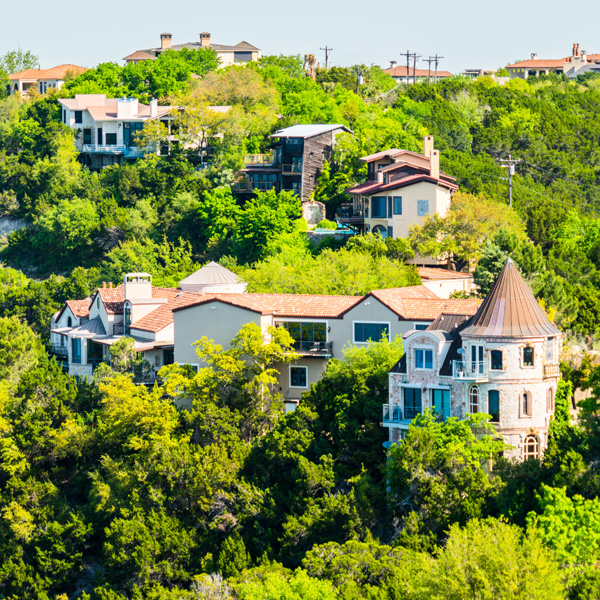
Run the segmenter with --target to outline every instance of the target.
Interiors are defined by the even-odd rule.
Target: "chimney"
[[[147,273],[127,273],[124,277],[124,300],[147,300],[152,298],[152,276]]]
[[[168,33],[163,33],[160,35],[161,43],[161,50],[166,50],[171,48],[172,42],[172,34]]]
[[[153,98],[150,102],[150,117],[153,118],[157,117],[158,111],[158,102],[157,100]]]
[[[393,60],[391,60],[390,63],[390,67],[391,69],[395,68],[395,67],[397,63],[397,61]]]
[[[432,150],[430,162],[430,175],[432,178],[439,179],[440,174],[439,157],[439,150]]]
[[[531,59],[533,60],[537,59],[537,55],[538,57],[537,53],[531,53]]]
[[[122,119],[131,118],[137,116],[138,112],[138,100],[135,98],[127,98],[126,97],[117,100],[117,118]]]
[[[379,183],[383,183],[384,181],[384,173],[380,172],[382,171],[377,171],[376,174],[376,181]]]
[[[431,158],[434,147],[434,140],[433,135],[428,135],[423,137],[423,156]]]
[[[202,48],[207,48],[211,46],[211,34],[207,32],[204,32],[200,33],[200,44]]]
[[[113,282],[108,282],[108,289],[113,289]]]
[[[576,47],[577,54],[575,55],[580,56],[580,45],[581,44],[577,43],[577,49]]]
[[[102,284],[102,289],[106,289],[107,286],[106,282],[103,281]]]

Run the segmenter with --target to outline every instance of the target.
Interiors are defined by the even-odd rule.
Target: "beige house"
[[[452,271],[443,268],[421,267],[416,267],[423,285],[441,298],[448,298],[453,294],[457,292],[463,292],[467,294],[475,293],[475,287],[473,279],[473,274],[469,273]]]
[[[41,94],[45,93],[51,89],[60,89],[65,82],[67,80],[81,74],[88,69],[77,65],[69,64],[64,64],[48,69],[29,69],[9,75],[9,82],[6,87],[7,95],[16,94],[22,95],[34,90]]]
[[[467,414],[488,413],[498,432],[511,447],[507,454],[518,459],[539,458],[547,446],[549,425],[554,413],[556,391],[560,375],[559,362],[562,334],[547,318],[510,258],[492,288],[474,316],[443,313],[424,331],[415,330],[405,334],[404,356],[390,373],[389,403],[383,406],[383,426],[389,429],[390,444],[403,439],[413,418],[429,407],[442,419],[450,417],[464,418]]]
[[[255,61],[262,57],[260,49],[247,42],[242,41],[234,46],[218,44],[211,41],[211,34],[207,32],[199,33],[199,41],[180,44],[172,44],[172,34],[168,33],[164,33],[160,35],[160,47],[139,50],[123,58],[126,63],[132,62],[136,63],[145,60],[157,58],[163,52],[167,50],[180,50],[184,48],[195,50],[206,48],[212,48],[215,52],[220,61],[220,66],[225,67],[237,64],[244,64],[248,62]]]
[[[353,217],[361,216],[365,232],[379,233],[382,237],[408,237],[410,227],[414,225],[422,225],[427,216],[436,214],[444,216],[450,208],[451,196],[458,188],[455,178],[440,171],[439,158],[439,151],[434,149],[434,137],[430,135],[423,138],[423,155],[405,150],[391,149],[360,158],[368,165],[367,182],[353,187],[347,191],[353,198]]]
[[[211,263],[181,282],[179,288],[161,288],[153,286],[151,275],[143,273],[128,273],[119,287],[104,286],[86,299],[67,302],[52,319],[51,328],[52,351],[61,359],[71,375],[90,377],[98,363],[110,360],[110,346],[126,335],[133,338],[136,348],[151,365],[154,373],[164,365],[174,362],[201,367],[193,343],[205,336],[226,348],[245,324],[255,322],[268,337],[268,326],[285,327],[294,339],[294,349],[301,357],[290,365],[280,365],[280,389],[289,410],[294,408],[305,391],[322,376],[330,357],[343,358],[343,348],[352,345],[362,345],[386,335],[390,340],[409,331],[426,329],[441,313],[474,314],[479,304],[477,300],[451,300],[439,298],[424,285],[375,291],[363,296],[341,296],[245,293],[245,285],[231,272],[215,263]]]
[[[453,74],[448,71],[431,69],[417,69],[403,65],[397,65],[396,61],[391,61],[390,67],[384,70],[384,72],[391,76],[397,83],[406,84],[410,85],[414,82],[435,82],[438,80],[445,79],[453,77]]]

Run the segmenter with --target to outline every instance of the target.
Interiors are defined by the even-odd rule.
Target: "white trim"
[[[434,361],[435,351],[435,346],[429,346],[416,344],[412,346],[412,350],[415,351],[414,357],[414,362],[413,369],[416,371],[421,371],[430,372],[435,371]],[[432,355],[432,364],[431,368],[423,367],[416,367],[416,350],[423,350],[423,351],[427,350],[431,351]],[[425,359],[423,362],[425,363]]]
[[[288,370],[288,375],[289,379],[288,386],[291,389],[308,389],[310,384],[308,378],[308,366],[302,365],[289,365]],[[291,370],[294,369],[304,369],[306,376],[306,386],[298,386],[292,385],[292,381]]]
[[[418,321],[414,321],[413,324],[413,329],[416,331],[425,331],[425,329],[419,329],[418,330],[417,325],[425,325],[427,328],[432,322],[430,321],[426,322]]]
[[[199,363],[173,363],[176,364],[179,366],[190,366],[195,367],[195,372],[198,373],[199,371]]]
[[[366,344],[369,342],[357,342],[355,336],[355,324],[370,324],[387,325],[388,341],[391,341],[391,322],[387,321],[381,321],[359,320],[352,320],[352,338],[353,344]],[[371,340],[376,342],[380,340]]]

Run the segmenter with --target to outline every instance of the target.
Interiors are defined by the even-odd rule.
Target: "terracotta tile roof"
[[[48,69],[28,69],[9,75],[9,80],[13,81],[30,79],[39,80],[63,80],[67,74],[79,75],[89,69],[77,65],[69,64],[64,64]]]
[[[136,60],[134,61],[148,60],[150,59],[155,60],[157,57],[148,53],[144,51],[137,51],[123,58],[122,60]]]
[[[124,288],[122,283],[121,285],[111,288],[98,288],[97,292],[100,296],[104,304],[106,309],[109,314],[123,313],[124,293]],[[166,298],[170,300],[175,298],[181,291],[176,288],[163,288],[152,286],[152,298]],[[96,299],[95,293],[92,297],[92,302]]]
[[[384,302],[391,300],[406,298],[428,298],[439,299],[439,297],[432,291],[424,285],[417,285],[415,286],[410,286],[398,288],[392,288],[372,291],[371,294],[380,300]]]
[[[476,314],[464,330],[463,335],[474,336],[517,338],[559,336],[560,332],[550,321],[512,261],[509,258]]]
[[[384,70],[384,72],[394,77],[406,77],[407,73],[407,69],[406,65],[398,65]],[[434,78],[435,74],[434,69],[413,69],[412,67],[408,69],[409,77],[413,77],[416,73],[416,77],[429,77]],[[444,78],[453,77],[453,74],[447,71],[437,70],[437,78]]]
[[[191,304],[197,303],[203,296],[199,294],[177,290],[173,290],[175,294],[167,303],[162,305],[147,315],[135,322],[131,324],[131,328],[144,331],[156,333],[173,323],[173,310],[177,308],[182,308]]]
[[[507,66],[508,69],[523,68],[545,68],[562,69],[564,64],[567,60],[567,58],[562,58],[560,59],[530,59],[518,62]]]
[[[475,315],[481,301],[472,299],[442,299],[435,297],[427,297],[411,298],[403,297],[394,290],[378,290],[370,293],[377,298],[399,316],[402,320],[435,320],[441,313],[456,314],[462,314]]]
[[[90,297],[80,300],[69,300],[65,303],[71,310],[73,314],[77,317],[84,317],[89,315],[90,301]]]
[[[422,280],[437,280],[460,279],[473,279],[473,274],[470,273],[458,272],[440,268],[424,267],[417,267],[417,270]]]

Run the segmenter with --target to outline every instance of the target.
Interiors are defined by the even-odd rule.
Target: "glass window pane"
[[[491,350],[491,370],[503,370],[502,357],[502,350]]]
[[[425,350],[425,368],[428,369],[432,369],[433,367],[433,351],[431,350]]]
[[[314,342],[313,329],[313,323],[301,323],[301,331],[302,341],[310,342]]]
[[[416,368],[423,368],[423,350],[419,349],[418,348],[415,352],[415,364]]]
[[[488,412],[491,416],[493,421],[499,421],[499,390],[490,390],[488,393]]]
[[[326,323],[313,323],[313,329],[314,341],[321,342],[325,342],[327,334]]]

